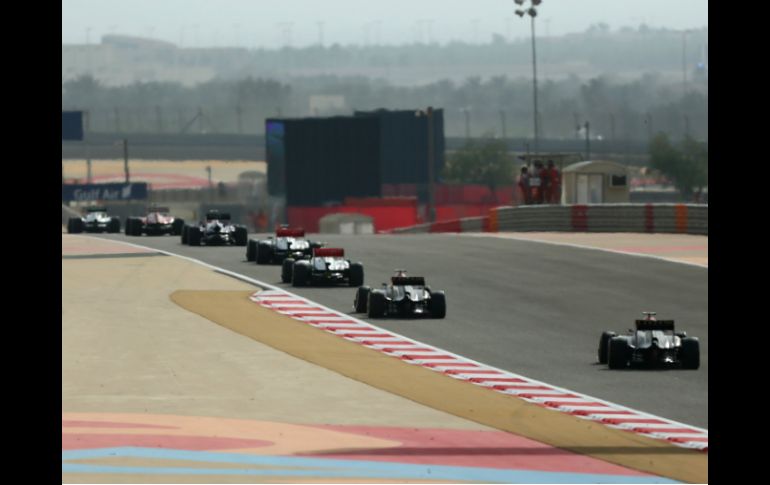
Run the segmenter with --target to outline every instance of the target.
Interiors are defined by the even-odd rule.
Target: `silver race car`
[[[287,258],[300,259],[311,258],[313,249],[321,247],[324,244],[305,239],[305,231],[301,228],[293,228],[286,226],[282,226],[276,230],[275,238],[271,236],[266,239],[261,240],[249,239],[247,246],[246,257],[248,261],[256,261],[257,264],[266,264],[281,263]]]
[[[230,245],[245,246],[248,238],[248,233],[245,226],[232,224],[228,213],[221,213],[217,211],[209,211],[206,215],[206,219],[195,225],[187,225],[183,227],[181,237],[181,243],[196,246],[204,245],[208,246],[223,245]]]
[[[112,217],[108,215],[106,207],[91,207],[87,209],[86,217],[78,218],[69,218],[67,227],[68,233],[80,233],[85,232],[94,233],[99,232],[116,233],[120,232],[121,228],[120,219],[117,217]]]
[[[675,331],[674,320],[656,320],[654,312],[643,312],[645,318],[635,321],[636,329],[629,329],[627,335],[618,335],[614,332],[607,331],[602,333],[599,343],[598,356],[599,363],[608,365],[610,369],[621,369],[629,367],[655,367],[666,366],[679,367],[685,369],[698,369],[700,362],[699,338],[687,336],[686,332]]]
[[[324,285],[345,284],[351,286],[359,286],[363,284],[364,278],[364,272],[363,265],[359,262],[352,262],[344,258],[344,248],[314,248],[312,258],[295,260],[291,257],[284,260],[282,271],[282,282],[291,282],[293,286]]]
[[[358,289],[354,301],[354,311],[360,313],[367,313],[368,317],[372,318],[388,316],[404,317],[421,317],[444,318],[446,314],[446,299],[444,291],[435,291],[426,285],[424,277],[408,276],[404,270],[397,270],[391,278],[390,284],[383,283],[381,288],[372,288],[364,285]]]

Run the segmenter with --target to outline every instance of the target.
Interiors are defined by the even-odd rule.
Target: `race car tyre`
[[[251,262],[255,261],[256,257],[257,247],[257,241],[251,239],[247,241],[247,246],[246,257],[247,261]]]
[[[281,279],[283,283],[291,283],[293,274],[293,267],[296,259],[290,258],[286,258],[282,263]]]
[[[82,219],[78,218],[70,218],[68,221],[68,233],[82,233],[84,225]]]
[[[626,339],[618,337],[614,337],[609,340],[608,364],[610,369],[622,369],[626,367],[629,361],[629,349]]]
[[[292,282],[292,286],[298,287],[307,285],[310,279],[310,266],[306,264],[293,264]]]
[[[236,227],[234,235],[235,241],[235,245],[240,246],[246,246],[248,239],[248,230],[244,227]]]
[[[182,232],[185,225],[185,223],[184,219],[175,218],[172,224],[171,235],[181,235]]]
[[[438,291],[434,292],[431,292],[431,296],[428,304],[428,308],[430,313],[433,318],[445,318],[446,312],[446,304],[445,293],[442,291]]]
[[[140,219],[134,218],[130,218],[126,220],[125,234],[133,236],[142,236],[142,223]]]
[[[107,228],[107,232],[110,233],[119,233],[121,229],[121,225],[120,221],[117,217],[113,217],[108,224]]]
[[[134,236],[140,236],[142,235],[142,231],[144,228],[144,224],[141,219],[134,219],[134,228],[133,230]]]
[[[190,227],[188,230],[187,239],[189,246],[201,246],[201,236],[202,236],[200,228],[196,227]]]
[[[272,258],[273,249],[270,245],[266,244],[258,244],[256,258],[256,264],[268,264]]]
[[[700,360],[699,339],[693,337],[682,338],[681,344],[682,344],[680,351],[680,359],[683,369],[699,369]]]
[[[141,236],[142,234],[142,223],[141,219],[133,219],[131,231],[132,236]]]
[[[357,290],[354,302],[354,309],[356,313],[367,313],[367,306],[369,293],[371,289],[369,286],[360,286]]]
[[[355,263],[351,263],[349,269],[349,286],[357,287],[363,285],[364,279],[364,272],[362,264],[359,262]]]
[[[368,296],[367,309],[367,314],[369,318],[375,318],[384,316],[386,308],[387,303],[385,295],[383,293],[375,291],[370,291]]]
[[[182,227],[181,239],[181,243],[183,244],[187,244],[188,238],[189,228],[190,227],[186,225]]]
[[[601,364],[607,364],[608,358],[609,341],[613,337],[618,335],[614,332],[605,331],[601,334],[598,350],[598,362]]]

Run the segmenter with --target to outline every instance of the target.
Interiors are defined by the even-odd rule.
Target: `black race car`
[[[662,366],[672,366],[687,369],[698,369],[700,362],[699,340],[695,337],[688,337],[686,332],[676,332],[674,326],[674,320],[656,320],[654,312],[643,312],[646,318],[635,321],[636,330],[629,329],[627,335],[618,335],[614,332],[603,332],[599,340],[598,359],[600,364],[608,364],[610,369],[621,369],[631,366],[649,367]]]
[[[433,291],[425,283],[424,277],[412,276],[407,276],[405,270],[397,270],[395,275],[391,277],[391,284],[384,283],[382,288],[374,289],[367,286],[360,287],[357,291],[354,302],[354,311],[360,313],[367,313],[370,318],[389,316],[406,317],[421,317],[444,318],[446,314],[446,300],[444,291]]]
[[[197,246],[204,245],[208,246],[221,245],[230,245],[245,246],[248,238],[248,233],[245,226],[232,224],[228,213],[221,213],[218,211],[209,211],[206,215],[205,221],[201,221],[198,225],[185,225],[182,230],[181,237],[182,244],[188,244],[192,246]]]
[[[359,286],[363,284],[364,278],[364,272],[362,263],[344,259],[344,248],[314,248],[312,258],[296,260],[292,258],[285,258],[282,269],[282,282],[291,282],[293,286],[319,285],[330,284],[345,284],[351,286]]]
[[[185,224],[183,219],[173,217],[170,213],[169,209],[164,207],[152,207],[147,210],[145,217],[130,217],[126,220],[125,229],[125,235],[140,236],[143,234],[152,235],[162,235],[166,234],[175,235],[181,235],[183,228]]]
[[[88,207],[86,216],[81,218],[69,218],[67,227],[68,233],[80,233],[85,232],[94,233],[98,232],[117,233],[121,231],[121,224],[118,217],[112,217],[108,215],[106,207]]]
[[[287,258],[302,259],[311,257],[313,249],[322,247],[323,243],[312,241],[305,239],[305,231],[301,228],[292,228],[284,226],[277,229],[275,238],[271,236],[263,240],[248,239],[246,257],[248,261],[255,261],[259,264],[281,263]]]

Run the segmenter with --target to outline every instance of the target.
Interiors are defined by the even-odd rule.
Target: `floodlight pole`
[[[538,98],[537,79],[536,58],[535,35],[535,16],[530,13],[531,23],[532,45],[533,80],[533,92],[534,112],[533,116],[534,120],[534,148],[535,158],[538,158],[539,145],[538,141],[539,137],[538,122]]]
[[[517,9],[515,13],[519,16],[529,15],[531,22],[532,59],[533,71],[533,102],[534,108],[533,113],[534,135],[534,155],[537,160],[539,153],[539,123],[538,100],[537,75],[536,58],[536,45],[535,22],[535,18],[537,14],[537,9],[535,8],[541,4],[543,0],[530,0],[530,8],[524,10],[523,5],[526,0],[514,0],[515,4],[522,7],[521,9]]]

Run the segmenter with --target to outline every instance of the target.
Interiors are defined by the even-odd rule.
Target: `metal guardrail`
[[[624,232],[647,233],[674,233],[708,235],[708,204],[636,204],[621,204],[546,205],[492,208],[487,216],[460,219],[395,229],[390,233],[470,232],[493,232],[506,231],[537,232]]]

